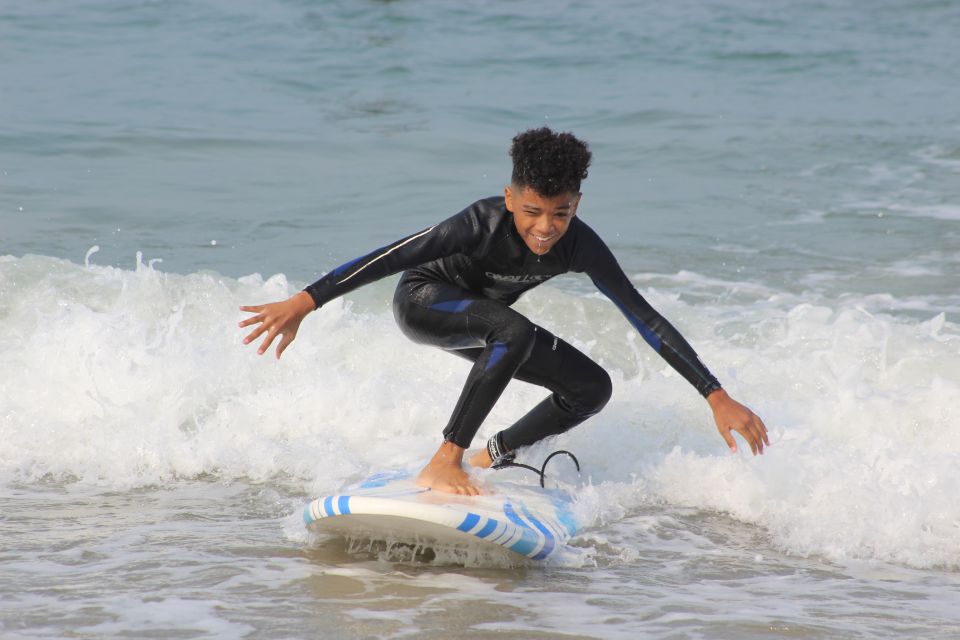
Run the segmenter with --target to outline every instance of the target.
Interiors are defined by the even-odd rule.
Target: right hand
[[[254,325],[260,325],[244,338],[243,343],[248,344],[259,338],[262,334],[267,333],[258,350],[258,355],[263,355],[271,345],[275,338],[280,335],[281,339],[276,348],[276,356],[278,360],[282,353],[295,338],[301,322],[315,308],[313,300],[306,292],[302,291],[284,301],[262,305],[246,306],[240,306],[241,311],[249,312],[257,314],[239,323],[239,327],[243,328]]]
[[[747,407],[741,404],[729,396],[725,390],[718,389],[708,396],[707,401],[713,411],[716,424],[721,435],[732,452],[737,452],[737,446],[731,431],[736,431],[748,442],[754,455],[764,454],[764,446],[770,445],[767,429],[762,420]]]

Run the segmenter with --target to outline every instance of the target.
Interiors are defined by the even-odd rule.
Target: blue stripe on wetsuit
[[[628,320],[638,331],[649,345],[659,354],[663,343],[661,338],[647,325],[627,308],[625,304],[608,289],[595,280],[594,285],[618,307]]]
[[[506,345],[502,343],[493,343],[491,353],[484,370],[488,371],[506,354],[508,350]]]
[[[362,260],[368,256],[361,256],[345,263],[337,267],[331,271],[332,276],[337,276],[341,275],[346,272],[349,268],[358,263]]]
[[[459,213],[436,225],[340,266],[307,288],[317,307],[360,286],[405,269],[410,276],[422,281],[435,281],[466,289],[469,295],[475,294],[510,305],[523,293],[555,275],[570,272],[587,273],[598,288],[615,304],[648,344],[704,395],[720,386],[676,329],[646,304],[626,277],[609,248],[592,229],[578,218],[572,219],[564,235],[549,252],[534,262],[515,226],[512,215],[507,209],[502,196],[478,200]],[[465,311],[476,300],[455,299],[434,303],[433,310],[454,314]],[[490,367],[503,357],[502,353],[491,356]]]
[[[452,313],[456,313],[461,312],[468,308],[474,300],[466,299],[464,300],[457,300],[445,301],[433,304],[430,308],[436,310]]]

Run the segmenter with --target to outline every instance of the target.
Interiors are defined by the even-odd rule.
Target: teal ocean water
[[[496,2],[267,0],[11,2],[0,3],[0,439],[0,632],[3,638],[595,637],[758,638],[956,637],[960,632],[960,323],[960,3],[954,1]],[[729,391],[764,417],[774,443],[763,457],[729,455],[702,400],[658,358],[586,279],[568,275],[530,293],[516,307],[598,359],[616,382],[606,411],[550,445],[575,450],[586,472],[577,506],[582,532],[563,556],[546,568],[437,557],[416,562],[394,551],[307,538],[299,510],[312,497],[388,467],[416,468],[434,450],[467,370],[457,358],[410,344],[395,327],[389,307],[393,278],[374,284],[313,314],[280,363],[242,347],[238,305],[283,298],[348,259],[445,218],[477,199],[501,192],[509,176],[508,142],[517,131],[545,124],[587,139],[595,155],[579,213],[606,239],[641,292],[684,333]],[[478,436],[494,434],[541,398],[542,391],[519,383],[511,386]]]

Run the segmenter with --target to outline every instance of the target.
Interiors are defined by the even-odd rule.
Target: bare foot
[[[418,476],[416,482],[418,486],[430,488],[437,491],[463,495],[479,495],[480,492],[462,466],[463,455],[465,450],[451,442],[444,442]]]
[[[493,463],[488,451],[485,446],[469,457],[468,461],[471,466],[479,468],[487,469],[491,467]]]

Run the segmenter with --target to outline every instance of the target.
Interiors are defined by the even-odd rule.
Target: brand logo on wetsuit
[[[553,276],[547,275],[531,275],[527,274],[515,275],[497,274],[489,271],[484,274],[490,278],[497,281],[515,283],[540,282],[550,278]]]

